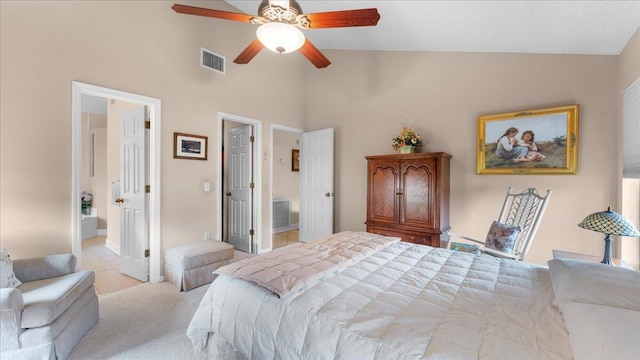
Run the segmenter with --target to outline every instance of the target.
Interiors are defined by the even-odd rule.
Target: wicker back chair
[[[496,256],[510,258],[516,260],[523,261],[532,243],[545,210],[551,195],[552,190],[548,190],[544,196],[539,195],[535,188],[528,188],[519,193],[512,193],[512,187],[509,187],[497,222],[502,224],[520,227],[520,233],[516,239],[512,254],[505,253],[485,246],[485,241],[478,240],[465,236],[459,235],[449,232],[449,240],[448,249],[454,249],[460,247],[461,243],[451,241],[452,238],[463,239],[463,244],[469,241],[476,244],[477,249],[481,252],[487,253]]]

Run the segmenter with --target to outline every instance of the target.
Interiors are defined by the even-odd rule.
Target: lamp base
[[[611,250],[611,235],[606,233],[605,238],[605,243],[604,256],[602,261],[600,262],[603,264],[612,265],[610,266],[615,266],[613,262],[612,263]]]

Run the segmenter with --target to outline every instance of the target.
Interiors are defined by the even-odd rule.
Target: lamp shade
[[[578,224],[579,227],[590,230],[606,234],[635,237],[640,237],[640,233],[633,224],[624,216],[613,211],[610,208],[606,211],[598,212],[588,215],[583,221]]]
[[[298,50],[305,43],[305,36],[299,29],[292,25],[276,22],[272,22],[261,25],[256,32],[258,38],[263,45],[270,50],[280,54],[289,53]]]

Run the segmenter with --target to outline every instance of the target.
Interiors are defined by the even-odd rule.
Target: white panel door
[[[120,213],[121,220],[120,229],[121,238],[120,249],[120,271],[144,282],[148,281],[148,259],[145,255],[145,250],[148,249],[147,214],[146,206],[147,202],[145,190],[146,180],[146,141],[145,130],[146,108],[143,106],[127,110],[121,114],[120,123],[120,191],[122,201]]]
[[[229,131],[229,139],[230,145],[229,158],[229,191],[227,192],[228,200],[228,239],[229,243],[239,250],[250,253],[252,246],[252,236],[250,232],[252,228],[252,192],[251,185],[253,181],[252,168],[252,144],[250,140],[252,133],[252,126],[243,126],[245,127],[234,128]]]
[[[300,241],[305,242],[333,233],[334,161],[334,128],[302,133],[301,138],[300,163],[300,222],[299,229]]]

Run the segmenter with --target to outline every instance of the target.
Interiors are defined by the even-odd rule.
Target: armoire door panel
[[[385,164],[371,164],[370,169],[370,185],[368,194],[369,200],[369,219],[381,222],[398,223],[397,199],[396,190],[399,182],[398,180],[399,174],[396,167]]]
[[[417,226],[423,228],[433,228],[433,215],[434,211],[433,206],[433,195],[435,192],[435,161],[431,159],[427,160],[401,160],[401,167],[402,191],[403,195],[400,198],[400,225],[406,225]]]

